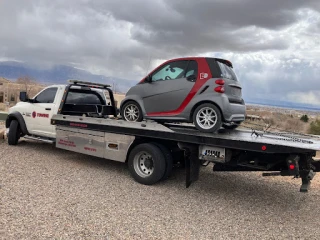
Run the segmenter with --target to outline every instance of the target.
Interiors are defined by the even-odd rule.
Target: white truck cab
[[[7,131],[8,136],[11,129],[20,128],[18,131],[22,132],[26,135],[37,137],[41,137],[50,139],[54,139],[56,136],[55,126],[51,124],[51,119],[54,114],[57,114],[66,89],[67,85],[52,85],[45,88],[34,96],[35,97],[29,99],[23,91],[24,96],[22,100],[20,92],[20,98],[21,102],[19,102],[14,106],[9,109],[9,116],[6,123]],[[80,86],[72,86],[68,93],[65,103],[70,105],[81,104],[91,105],[98,104],[107,105],[108,100],[103,89],[91,88],[84,88]],[[14,125],[11,128],[10,125]]]

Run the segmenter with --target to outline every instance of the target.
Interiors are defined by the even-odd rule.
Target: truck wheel
[[[20,131],[19,124],[17,120],[12,120],[10,124],[8,138],[8,144],[11,145],[17,145],[18,141],[20,138]]]
[[[154,142],[153,144],[154,144],[159,147],[162,152],[164,155],[166,163],[166,169],[164,175],[161,180],[165,180],[169,178],[172,172],[173,164],[173,158],[171,153],[166,146],[163,145],[159,143]]]
[[[122,118],[126,121],[135,122],[140,122],[143,120],[143,116],[141,108],[138,103],[137,103],[134,101],[127,101],[129,102],[125,103],[121,110],[121,114]]]
[[[166,171],[166,159],[163,153],[159,147],[153,144],[148,143],[144,143],[137,146],[133,148],[129,155],[128,162],[129,170],[133,178],[138,182],[145,185],[150,185],[154,184],[162,179]]]
[[[203,132],[208,132],[213,133],[220,129],[220,128],[222,124],[222,117],[220,111],[214,104],[208,103],[204,103],[197,107],[193,115],[193,121],[197,129]]]

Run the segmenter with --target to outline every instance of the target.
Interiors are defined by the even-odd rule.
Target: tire
[[[213,104],[209,103],[205,103],[203,104],[202,104],[195,109],[193,116],[193,122],[197,129],[200,131],[204,132],[213,133],[219,130],[222,124],[222,116],[220,110]],[[216,121],[210,126],[205,127],[202,123],[201,125],[200,118],[201,112],[205,110],[209,110],[213,115],[214,113]]]
[[[9,145],[17,145],[20,138],[20,131],[19,124],[17,120],[12,120],[9,127],[8,142]]]
[[[154,142],[153,144],[160,148],[160,149],[164,155],[166,164],[166,169],[164,174],[161,180],[165,180],[169,178],[171,175],[173,167],[173,158],[171,153],[168,149],[168,148],[161,144],[157,143]]]
[[[143,120],[143,116],[141,108],[137,102],[133,101],[129,101],[127,102],[123,105],[123,106],[120,111],[121,111],[121,115],[122,119],[126,120],[124,121],[141,122]],[[125,116],[125,111],[128,107],[132,107],[137,109],[138,113],[138,117],[134,120],[130,120],[129,118]]]
[[[152,185],[156,183],[161,180],[164,176],[166,172],[166,158],[159,147],[153,144],[149,143],[145,143],[138,145],[132,149],[129,155],[128,161],[128,165],[131,176],[139,183],[146,185]],[[153,167],[151,171],[150,167],[150,160],[148,163],[148,155],[152,158],[151,162]],[[146,155],[142,156],[144,152]]]

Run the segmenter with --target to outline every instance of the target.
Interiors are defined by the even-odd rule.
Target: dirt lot
[[[202,169],[200,180],[188,189],[184,189],[184,177],[183,170],[176,170],[169,180],[153,186],[140,185],[131,178],[124,164],[89,157],[56,149],[48,144],[29,142],[23,142],[17,147],[11,147],[4,143],[0,143],[0,233],[1,239],[169,239],[288,239],[297,238],[318,239],[320,232],[320,224],[317,219],[320,214],[319,200],[320,192],[320,174],[315,177],[310,193],[299,193],[300,181],[289,178],[262,178],[260,173],[213,173],[209,167]]]

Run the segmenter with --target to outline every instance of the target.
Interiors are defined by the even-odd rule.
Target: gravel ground
[[[47,144],[28,141],[22,142],[16,147],[9,146],[5,143],[0,143],[0,239],[176,239],[290,239],[297,238],[318,239],[320,235],[320,223],[316,220],[320,213],[319,203],[320,189],[320,174],[313,179],[311,191],[307,193],[299,193],[300,181],[282,177],[262,178],[260,173],[213,173],[209,167],[201,169],[200,180],[187,189],[184,185],[184,171],[178,168],[169,180],[153,186],[140,185],[131,178],[125,164],[90,157],[57,149]]]

